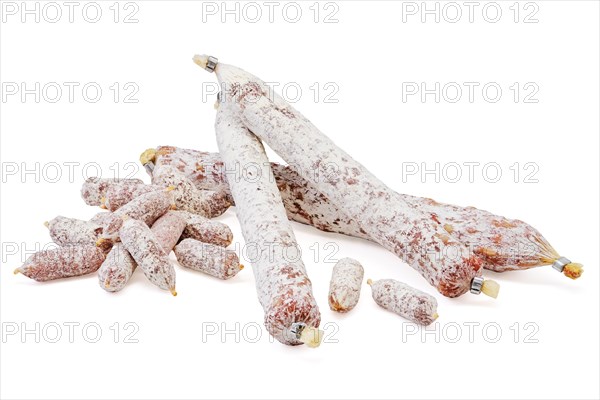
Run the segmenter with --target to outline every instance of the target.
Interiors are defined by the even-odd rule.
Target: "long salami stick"
[[[270,334],[284,344],[295,345],[304,343],[315,348],[320,342],[321,334],[317,329],[320,322],[320,314],[312,292],[312,286],[300,257],[296,257],[294,252],[299,249],[276,185],[270,178],[271,172],[265,152],[260,141],[245,128],[236,113],[231,110],[229,104],[223,102],[218,109],[215,126],[218,145],[224,162],[233,170],[242,173],[228,178],[232,195],[237,205],[236,212],[246,244],[257,250],[251,261],[256,281],[258,296],[265,313],[265,325]]]
[[[577,279],[583,272],[581,264],[575,263],[559,255],[539,231],[523,221],[507,218],[472,207],[464,207],[440,203],[431,199],[401,194],[406,202],[438,219],[445,229],[470,246],[473,252],[481,257],[483,268],[499,272],[528,269],[535,267],[552,265],[554,269],[573,279]],[[299,176],[291,167],[271,162],[274,177],[281,194],[289,219],[315,227],[323,231],[340,233],[350,236],[371,240],[368,234],[351,218],[333,204],[308,181]],[[222,162],[218,153],[213,153],[167,146],[161,146],[156,149],[147,149],[140,159],[151,175],[153,170],[159,172],[166,167],[175,167],[183,173],[200,189],[229,193]]]
[[[343,208],[347,215],[358,222],[362,229],[375,241],[400,257],[423,276],[444,296],[457,297],[469,291],[477,294],[482,292],[496,298],[499,287],[494,281],[486,281],[481,276],[481,261],[479,257],[470,253],[468,248],[445,230],[441,224],[429,215],[412,207],[397,193],[393,191],[322,133],[303,116],[280,97],[272,92],[263,81],[239,68],[217,62],[213,57],[195,56],[194,61],[205,69],[215,72],[221,85],[224,99],[240,116],[244,125],[268,145],[339,208]],[[335,165],[336,173],[328,176],[329,168]]]

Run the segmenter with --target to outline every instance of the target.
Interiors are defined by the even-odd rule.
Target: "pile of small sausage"
[[[112,179],[90,178],[82,186],[82,196],[87,204],[107,209],[87,221],[58,217],[46,223],[53,241],[61,247],[36,253],[15,271],[39,281],[76,276],[98,271],[100,287],[111,292],[122,290],[138,266],[153,284],[175,295],[175,269],[168,256],[172,249],[180,265],[223,279],[232,278],[243,268],[235,252],[226,248],[233,240],[228,226],[213,220],[234,204],[244,239],[256,252],[251,260],[259,300],[265,312],[265,326],[271,335],[284,344],[318,346],[321,340],[320,314],[306,269],[300,257],[289,254],[299,249],[290,220],[314,226],[318,229],[358,237],[375,242],[395,254],[416,270],[445,297],[456,297],[468,292],[497,297],[499,284],[481,277],[484,269],[500,272],[549,265],[569,278],[576,279],[582,274],[582,266],[560,256],[538,231],[522,221],[509,219],[471,207],[460,207],[395,192],[340,148],[258,78],[236,67],[220,63],[214,57],[195,56],[193,61],[210,72],[215,72],[222,88],[217,105],[215,128],[219,154],[166,146],[145,150],[140,159],[153,181],[149,185],[137,179]],[[373,298],[382,307],[422,325],[429,325],[438,318],[436,298],[394,279],[368,280]],[[351,311],[358,302],[364,277],[364,267],[356,260],[344,258],[333,267],[328,299],[331,310],[341,312]],[[262,142],[266,143],[287,162],[288,166],[268,162]]]
[[[105,290],[113,292],[123,289],[138,265],[151,282],[175,295],[175,270],[167,255],[173,250],[180,264],[185,267],[204,272],[222,279],[229,279],[243,268],[235,252],[225,249],[234,239],[228,226],[209,218],[223,213],[229,206],[229,201],[224,197],[219,198],[214,192],[196,190],[183,175],[169,180],[170,185],[147,185],[137,179],[111,179],[91,178],[84,182],[81,193],[87,205],[100,206],[111,210],[96,214],[91,220],[87,221],[59,216],[45,223],[53,241],[60,247],[39,252],[31,256],[15,273],[21,273],[38,281],[44,281],[81,275],[97,271],[100,285]],[[200,201],[192,200],[199,196],[207,197]],[[199,204],[205,206],[200,212]]]

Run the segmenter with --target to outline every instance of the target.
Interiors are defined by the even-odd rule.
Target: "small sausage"
[[[121,290],[128,282],[137,266],[135,261],[121,243],[116,243],[100,268],[98,272],[99,282],[100,286],[107,291],[114,292]],[[186,224],[184,219],[174,212],[170,211],[156,220],[151,229],[163,250],[167,255],[171,251],[179,239]]]
[[[385,279],[373,282],[370,278],[367,282],[371,287],[373,298],[378,305],[403,317],[415,323],[427,326],[434,322],[438,318],[437,309],[437,301],[433,296],[416,289],[404,283],[391,279]]]
[[[106,211],[102,211],[94,215],[89,221],[89,222],[97,225],[101,227],[103,227],[109,218],[111,218],[112,213]]]
[[[220,222],[208,219],[199,215],[183,211],[176,211],[180,213],[186,221],[186,226],[182,235],[182,239],[191,238],[202,242],[224,247],[226,247],[230,245],[233,239],[233,235],[231,229],[227,225]]]
[[[136,262],[125,248],[122,243],[116,243],[110,251],[98,271],[98,275],[100,287],[110,292],[116,292],[123,289],[131,277],[137,266]]]
[[[103,198],[103,206],[110,211],[115,211],[131,201],[135,198],[147,193],[163,190],[167,185],[163,187],[156,185],[147,185],[143,183],[137,184],[129,184],[119,183],[109,185]]]
[[[343,313],[350,311],[355,307],[359,300],[363,277],[364,277],[364,270],[361,264],[356,260],[349,258],[343,258],[337,262],[333,268],[328,298],[329,306],[331,310]]]
[[[222,192],[227,192],[227,197],[231,202],[232,198],[229,192],[229,187],[225,176],[224,165],[218,153],[199,152],[195,150],[178,148],[171,146],[160,146],[155,149],[148,149],[141,154],[140,161],[144,166],[152,164],[152,168],[145,168],[152,178],[153,183],[155,183],[155,176],[159,177],[163,175],[163,169],[173,167],[180,171],[200,190],[212,190]]]
[[[102,202],[102,198],[105,197],[106,191],[112,184],[130,185],[136,185],[144,183],[139,179],[110,179],[95,177],[89,177],[83,184],[81,190],[81,196],[87,205],[94,206],[100,206]]]
[[[240,263],[237,255],[234,251],[225,249],[222,247],[200,242],[200,241],[192,239],[183,239],[174,249],[175,254],[179,263],[184,267],[205,273],[218,278],[226,280],[236,275],[244,267]]]
[[[174,197],[177,210],[184,210],[210,218],[216,217],[222,214],[229,208],[231,204],[227,198],[222,192],[198,190],[190,180],[182,173],[173,167],[162,167],[160,174],[156,173],[153,176],[153,183],[163,186],[170,186],[174,187]]]
[[[214,218],[223,214],[231,205],[228,193],[221,190],[200,190],[185,176],[168,165],[155,174],[156,178],[152,179],[155,184],[149,185],[140,182],[118,181],[114,182],[110,181],[104,182],[100,206],[111,211],[117,210],[139,196],[152,192],[161,190],[165,187],[170,186],[174,187],[174,205],[176,209],[185,210],[202,215],[209,218]]]
[[[123,223],[123,217],[140,220],[144,222],[149,226],[153,224],[157,219],[168,211],[172,206],[172,196],[170,193],[170,188],[164,190],[147,193],[136,198],[119,209],[108,218],[104,225],[102,234],[98,242],[98,246],[104,246],[117,240],[120,229]]]
[[[39,251],[28,258],[22,266],[14,270],[15,274],[20,273],[28,277],[37,281],[46,281],[63,278],[78,276],[88,274],[98,270],[107,255],[99,248],[93,245],[76,244],[48,250]]]
[[[83,244],[94,245],[102,231],[102,226],[94,222],[64,217],[60,215],[45,223],[49,231],[50,236],[54,242],[60,246],[64,246],[72,244]]]
[[[167,254],[169,254],[179,240],[186,226],[186,221],[178,212],[169,211],[155,221],[152,226],[151,230],[160,244],[163,250]]]
[[[123,222],[119,232],[123,245],[150,281],[161,289],[168,290],[175,296],[177,295],[175,288],[175,270],[168,257],[156,237],[144,222],[130,218]]]

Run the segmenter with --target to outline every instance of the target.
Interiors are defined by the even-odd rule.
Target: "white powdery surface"
[[[179,214],[173,211],[169,211],[156,220],[152,226],[151,231],[155,236],[158,242],[165,253],[165,254],[169,254],[179,240],[186,226],[186,220]]]
[[[131,277],[137,266],[136,262],[125,248],[122,243],[116,243],[110,251],[98,271],[99,286],[108,292],[115,292],[123,289]]]
[[[107,255],[102,250],[94,245],[74,244],[54,249],[39,251],[28,258],[23,265],[15,270],[15,273],[21,273],[26,276],[37,281],[45,281],[83,275],[94,272],[99,268]]]
[[[225,280],[233,277],[242,269],[237,255],[234,251],[225,249],[223,247],[201,242],[194,239],[183,239],[174,249],[175,254],[179,263],[184,267],[205,273],[212,276]]]
[[[347,312],[353,309],[359,301],[363,278],[364,278],[364,270],[361,264],[356,260],[349,258],[343,258],[337,262],[332,271],[328,300],[330,309],[339,312]]]
[[[198,190],[194,184],[181,172],[172,166],[164,166],[159,169],[154,169],[152,180],[155,185],[160,185],[164,187],[172,186],[175,204],[177,209],[191,212],[206,217],[211,218],[219,216],[227,210],[231,204],[224,195],[220,192],[205,190]]]
[[[130,254],[149,280],[158,287],[165,290],[170,290],[175,296],[175,270],[168,257],[156,237],[144,222],[133,219],[127,219],[123,223],[119,233],[124,247]]]
[[[412,206],[331,141],[303,116],[280,97],[272,92],[263,81],[238,68],[219,63],[215,71],[222,86],[226,88],[225,98],[232,103],[248,128],[298,171],[301,176],[314,184],[317,190],[327,196],[332,203],[344,210],[349,217],[357,221],[363,230],[375,241],[393,252],[418,271],[442,294],[449,297],[455,297],[469,291],[473,277],[481,275],[481,264],[479,258],[471,255],[468,248],[449,233],[428,214]],[[449,247],[456,254],[451,257],[444,255]]]
[[[89,177],[83,184],[81,190],[81,196],[87,205],[94,206],[100,206],[102,202],[102,198],[105,197],[107,191],[110,186],[115,184],[130,185],[138,185],[144,183],[139,179],[118,179],[116,178],[112,179],[93,177]]]
[[[431,324],[437,317],[437,300],[432,296],[403,283],[392,279],[384,279],[371,283],[372,295],[377,304],[384,308],[397,314],[411,321],[425,326]]]
[[[439,203],[432,199],[403,194],[399,194],[408,204],[438,220],[445,230],[470,247],[473,253],[481,257],[483,268],[498,272],[523,269],[550,264],[558,257],[549,253],[551,247],[546,240],[535,228],[520,220],[510,219],[475,208]],[[339,233],[368,240],[372,240],[358,223],[335,205],[310,182],[304,179],[289,166],[271,163],[271,167],[289,219],[315,227],[323,231]],[[166,163],[184,172],[198,188],[224,191],[230,196],[221,159],[219,154],[168,146],[158,147],[156,161],[160,165]],[[160,155],[167,150],[166,156]]]
[[[151,226],[156,220],[170,209],[173,203],[172,194],[166,190],[162,190],[144,194],[134,199],[116,211],[108,218],[103,228],[102,238],[113,241],[117,239],[119,231],[123,223],[123,218],[129,218],[143,221],[147,226]]]
[[[218,146],[227,171],[239,171],[227,177],[236,206],[236,211],[247,247],[256,250],[251,259],[259,300],[265,312],[265,325],[270,334],[283,343],[293,345],[302,344],[291,331],[294,323],[304,323],[308,326],[318,327],[320,320],[320,314],[312,292],[312,285],[308,277],[303,263],[297,253],[298,246],[277,187],[271,176],[271,170],[263,147],[259,140],[245,128],[236,113],[232,112],[227,103],[222,103],[217,111],[216,128]]]
[[[219,155],[215,153],[202,152],[170,146],[160,146],[156,149],[154,161],[155,165],[151,176],[154,182],[154,176],[159,177],[163,174],[163,168],[168,168],[172,166],[185,175],[200,190],[229,191],[229,187],[224,172],[223,163]]]
[[[186,226],[181,237],[184,239],[189,238],[197,240],[201,242],[207,243],[223,247],[226,247],[230,245],[233,239],[233,234],[229,226],[221,222],[208,219],[199,215],[184,211],[175,211],[178,213],[186,220]]]
[[[112,213],[107,211],[103,211],[94,215],[89,221],[89,222],[97,225],[101,227],[103,227],[106,222],[111,218],[112,218]]]
[[[157,185],[149,185],[142,183],[137,184],[131,183],[121,183],[109,184],[104,196],[104,206],[111,211],[115,211],[131,201],[135,198],[150,192],[163,190],[165,188]]]
[[[60,216],[58,216],[48,222],[47,226],[49,230],[49,233],[53,241],[60,246],[64,246],[72,244],[81,244],[94,245],[102,230],[102,226],[98,223]]]
[[[98,271],[99,283],[102,288],[108,291],[115,292],[123,289],[131,277],[137,266],[136,262],[130,254],[125,248],[122,243],[116,243],[112,248],[103,264]],[[170,211],[158,218],[152,226],[151,231],[160,245],[163,251],[168,255],[180,238],[186,223],[182,217],[174,212]]]

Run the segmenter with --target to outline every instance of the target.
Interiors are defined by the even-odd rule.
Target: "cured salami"
[[[22,266],[14,270],[15,274],[21,273],[29,278],[39,281],[46,281],[88,274],[97,271],[107,255],[102,250],[93,245],[79,244],[74,244],[54,249],[39,251],[28,258]]]
[[[160,244],[162,249],[166,254],[170,253],[181,237],[187,223],[185,219],[178,213],[173,211],[169,211],[155,221],[151,228],[151,230]]]
[[[474,278],[481,276],[481,259],[470,252],[468,248],[445,230],[441,224],[430,215],[412,207],[397,193],[393,191],[324,135],[302,115],[276,94],[261,80],[236,67],[219,63],[214,70],[223,89],[223,98],[241,118],[244,125],[266,143],[298,172],[305,179],[309,181],[337,207],[344,210],[373,240],[394,253],[415,269],[442,294],[449,297],[457,297],[469,291],[475,293],[484,292],[495,297],[496,293],[490,291],[490,285],[484,284],[480,290],[473,284]],[[206,68],[208,56],[196,56],[193,60],[198,64]]]
[[[204,191],[198,190],[188,178],[183,173],[172,167],[165,167],[153,174],[153,183],[165,186],[170,186],[174,187],[174,193],[176,208],[187,211],[207,217],[215,217],[222,214],[230,205],[229,201],[219,193],[211,191]]]
[[[108,188],[113,184],[128,185],[132,185],[136,186],[143,183],[143,181],[136,179],[110,179],[95,177],[89,177],[83,184],[81,190],[81,196],[87,205],[94,206],[100,206]]]
[[[168,211],[172,207],[173,201],[171,193],[170,195],[171,188],[163,190],[147,193],[136,198],[119,209],[115,212],[106,220],[101,237],[97,241],[98,246],[104,247],[113,243],[118,239],[119,231],[122,225],[124,217],[143,221],[146,225],[151,226],[157,219]]]
[[[148,166],[147,171],[150,175],[153,183],[157,180],[163,175],[163,170],[173,167],[185,175],[198,189],[211,190],[222,192],[229,194],[228,198],[231,199],[229,188],[225,174],[225,170],[224,165],[218,153],[201,152],[194,150],[184,149],[171,146],[161,146],[156,149],[148,149],[143,152],[140,157],[140,161],[144,166]]]
[[[453,234],[481,258],[483,268],[499,272],[527,269],[540,266],[554,265],[557,270],[574,279],[580,276],[582,272],[581,264],[572,263],[567,259],[562,270],[557,263],[561,256],[555,251],[542,234],[530,225],[520,220],[507,218],[472,207],[464,207],[441,203],[431,199],[400,194],[406,202],[415,208],[431,214],[433,218],[438,219],[446,231]],[[323,231],[334,232],[370,240],[369,236],[354,219],[350,218],[340,209],[334,205],[308,181],[299,176],[291,167],[271,162],[271,167],[289,219],[313,226]],[[158,165],[171,165],[186,173],[198,188],[221,190],[229,193],[223,167],[218,153],[213,153],[167,146],[161,146],[154,151],[154,161]]]
[[[234,251],[225,249],[222,247],[202,242],[192,239],[184,239],[174,248],[174,252],[179,263],[184,267],[205,273],[223,280],[230,279],[243,269],[243,265],[240,264],[238,256]]]
[[[136,262],[125,248],[122,243],[116,243],[112,248],[110,252],[98,271],[99,284],[104,289],[111,292],[115,292],[123,289],[131,277],[137,266]],[[165,253],[169,254],[179,239],[186,224],[185,220],[175,212],[169,211],[157,220],[152,226],[151,231]]]
[[[108,292],[116,292],[121,290],[126,286],[137,266],[136,262],[125,248],[121,242],[114,244],[98,271],[99,286]]]
[[[150,192],[163,190],[167,186],[149,185],[142,183],[117,183],[108,185],[102,199],[102,206],[110,211],[115,211],[131,201],[135,198]]]
[[[360,292],[364,275],[364,270],[361,264],[356,260],[349,258],[345,258],[338,261],[333,268],[328,298],[329,306],[331,310],[343,313],[347,312],[353,309],[358,302],[360,296]]]
[[[371,287],[373,299],[382,307],[418,324],[428,326],[438,318],[437,309],[437,300],[432,296],[409,286],[404,283],[391,279],[386,279],[373,282],[370,278],[367,282]]]
[[[179,210],[185,210],[210,218],[214,218],[220,216],[230,207],[231,203],[226,194],[220,191],[208,190],[198,190],[187,177],[172,169],[166,168],[162,168],[161,177],[153,180],[157,184],[149,185],[141,183],[107,183],[101,203],[104,208],[114,212],[134,199],[140,196],[148,193],[162,190],[166,187],[174,187],[174,207]]]
[[[122,244],[144,273],[151,282],[163,290],[169,290],[175,297],[177,294],[175,287],[175,270],[161,244],[156,237],[145,223],[136,219],[128,218],[122,224],[120,231],[120,236]]]
[[[105,224],[112,215],[112,213],[105,211],[103,211],[96,214],[91,218],[89,222],[101,227]]]
[[[44,224],[49,230],[50,236],[54,242],[60,246],[64,246],[74,244],[81,244],[94,245],[99,236],[102,231],[102,226],[98,223],[60,216],[57,217]]]
[[[223,103],[218,108],[215,126],[218,146],[228,171],[240,171],[241,176],[228,177],[231,191],[236,204],[236,212],[246,244],[255,248],[256,252],[251,258],[259,300],[265,312],[265,325],[269,333],[282,343],[290,345],[306,344],[310,346],[316,346],[320,343],[321,335],[317,328],[320,322],[320,314],[312,292],[312,285],[307,275],[303,262],[297,254],[298,246],[290,224],[287,218],[279,192],[275,184],[270,178],[271,171],[262,144],[243,125],[235,113],[230,111],[228,103]]]
[[[182,236],[183,239],[190,238],[198,241],[223,247],[229,246],[232,242],[233,238],[233,234],[230,228],[226,224],[205,218],[199,215],[182,211],[176,211],[185,219],[186,223]]]

